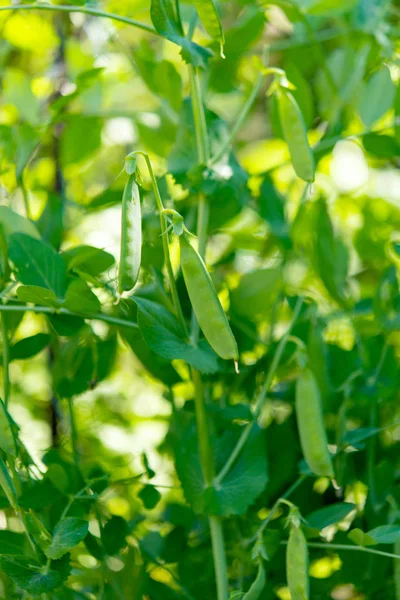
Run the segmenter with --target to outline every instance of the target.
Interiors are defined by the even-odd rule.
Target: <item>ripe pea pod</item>
[[[297,381],[296,388],[296,413],[301,445],[305,459],[312,472],[316,475],[321,476],[334,477],[332,462],[327,443],[327,438],[324,426],[321,402],[319,389],[314,376],[311,370],[306,368],[301,373]]]
[[[308,565],[308,550],[306,540],[302,530],[294,525],[291,526],[286,553],[286,564],[288,587],[289,587],[291,600],[309,600],[309,588]]]
[[[210,345],[220,357],[227,360],[232,359],[236,362],[238,358],[238,347],[223,309],[219,300],[211,278],[202,259],[190,242],[187,233],[183,232],[179,238],[180,242],[181,268],[192,307],[201,329]]]
[[[123,292],[129,292],[135,285],[138,278],[141,261],[142,231],[141,228],[141,213],[139,189],[136,180],[136,176],[133,172],[129,177],[123,193],[121,220],[121,233],[120,256],[118,275],[118,294],[121,296]]]
[[[291,93],[285,88],[279,87],[277,92],[278,108],[284,139],[288,145],[293,167],[297,175],[306,181],[313,182],[315,178],[315,166],[314,157],[307,138],[307,131],[301,111],[296,101]]]

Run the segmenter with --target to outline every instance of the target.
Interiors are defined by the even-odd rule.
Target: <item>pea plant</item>
[[[76,5],[0,1],[0,299],[2,394],[0,402],[0,597],[5,599],[248,600],[400,600],[400,412],[398,406],[400,346],[400,185],[399,5],[389,0],[192,0],[79,1]]]

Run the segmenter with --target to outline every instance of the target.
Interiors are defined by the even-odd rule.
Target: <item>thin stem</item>
[[[80,315],[63,308],[56,308],[45,306],[32,306],[22,305],[0,304],[0,312],[31,312],[39,314],[44,314],[57,315],[57,314],[73,316],[79,316],[85,319],[92,320],[97,320],[106,322],[112,325],[121,326],[138,329],[138,325],[131,321],[129,321],[110,315],[98,313],[87,313],[84,315]]]
[[[121,22],[138,28],[158,36],[162,36],[153,27],[139,21],[120,15],[113,13],[111,13],[87,6],[76,6],[44,4],[36,3],[38,4],[26,4],[2,6],[0,7],[0,11],[32,10],[39,10],[63,12],[71,13],[76,12],[109,19]]]
[[[186,323],[179,298],[170,256],[168,235],[166,218],[164,212],[164,207],[157,183],[148,154],[144,152],[137,151],[132,154],[138,154],[144,157],[150,175],[153,191],[155,197],[160,219],[161,232],[163,247],[164,259],[167,271],[170,289],[177,317],[184,333],[188,336],[188,331]]]
[[[20,185],[23,197],[24,204],[26,216],[27,219],[31,219],[31,214],[30,210],[29,197],[28,191],[23,181],[22,176],[21,178]]]
[[[69,412],[70,422],[71,437],[71,441],[73,456],[76,467],[79,472],[79,460],[78,441],[78,437],[75,416],[74,411],[73,400],[70,396],[68,399]]]
[[[184,34],[181,15],[180,6],[179,0],[175,0],[175,5],[177,24],[181,35],[185,35]]]
[[[227,569],[227,565],[224,544],[223,532],[220,518],[213,516],[209,516],[209,522],[212,544],[214,562],[217,582],[218,598],[227,599],[229,594],[227,575],[226,577]]]
[[[297,302],[293,314],[292,319],[286,332],[280,341],[272,361],[264,383],[260,391],[253,414],[253,421],[248,424],[243,431],[237,443],[225,464],[215,479],[216,485],[220,484],[232,467],[248,439],[251,433],[253,427],[261,413],[262,408],[267,394],[272,383],[275,372],[278,367],[289,338],[292,329],[299,316],[303,303],[303,299],[301,296]]]
[[[229,149],[238,132],[240,131],[261,88],[265,75],[261,71],[258,75],[251,91],[241,110],[238,115],[234,120],[234,123],[227,138],[217,153],[209,161],[210,166],[217,164]]]
[[[395,554],[373,549],[374,548],[359,546],[353,546],[345,544],[323,543],[307,542],[308,547],[313,548],[319,548],[327,550],[335,550],[356,551],[368,553],[386,557],[393,558],[400,560],[400,555]],[[285,545],[288,543],[284,540],[283,544]]]
[[[9,362],[10,355],[9,350],[9,344],[7,327],[5,315],[3,314],[1,317],[1,330],[2,344],[3,376],[3,401],[6,408],[8,407],[9,398],[10,392],[10,385]]]

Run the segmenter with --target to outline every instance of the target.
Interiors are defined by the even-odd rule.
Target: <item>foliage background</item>
[[[262,3],[228,0],[220,5],[226,40],[223,60],[216,45],[198,25],[194,39],[214,52],[202,79],[214,152],[233,127],[240,110],[258,78],[264,46],[269,47],[268,65],[282,67],[293,84],[318,162],[317,180],[310,190],[293,172],[287,146],[282,138],[275,98],[265,94],[272,78],[264,77],[248,116],[234,141],[235,152],[219,164],[206,182],[198,180],[187,67],[177,45],[121,23],[84,14],[37,11],[0,11],[0,204],[24,215],[27,207],[44,240],[64,251],[83,243],[95,246],[118,258],[124,157],[135,148],[147,151],[152,159],[164,200],[184,215],[188,229],[195,230],[198,189],[205,190],[211,205],[207,258],[221,299],[228,311],[242,354],[242,375],[235,381],[229,371],[208,379],[209,412],[222,429],[248,421],[248,409],[290,316],[296,296],[304,295],[308,300],[294,333],[306,346],[323,395],[327,430],[332,449],[346,438],[352,449],[337,455],[337,484],[308,477],[290,498],[304,513],[345,500],[358,509],[323,533],[330,540],[346,544],[348,527],[366,530],[398,522],[399,483],[398,424],[399,293],[397,275],[400,253],[395,242],[400,219],[400,150],[398,65],[398,2],[367,0],[356,2],[298,0],[299,14],[290,2]],[[98,551],[82,543],[72,550],[72,576],[51,598],[215,598],[213,567],[206,521],[187,505],[174,462],[189,460],[174,444],[175,430],[193,415],[193,388],[183,360],[173,360],[174,372],[165,360],[150,358],[150,373],[142,343],[101,321],[91,321],[76,335],[58,339],[45,315],[25,314],[21,322],[8,323],[12,344],[40,333],[49,337],[29,341],[28,359],[11,361],[10,413],[20,428],[20,438],[44,472],[43,455],[53,444],[61,449],[56,460],[66,472],[76,459],[86,479],[96,470],[121,483],[107,487],[94,506],[75,503],[71,515],[91,515],[90,531],[98,540],[100,524],[122,532],[115,549]],[[296,480],[303,467],[293,411],[296,343],[290,342],[261,417],[269,476],[241,515],[224,520],[231,590],[247,590],[257,570],[246,540],[252,536],[275,500]],[[397,598],[393,559],[365,553],[313,550],[311,556],[312,598],[357,599]],[[142,295],[168,306],[160,275],[163,261],[158,219],[147,173],[143,168],[143,242]],[[26,502],[52,530],[68,497],[80,489],[74,475],[65,490],[55,475]],[[283,546],[270,561],[263,598],[288,599]],[[101,2],[99,8],[150,23],[149,2],[139,0]],[[94,288],[104,311],[114,312],[115,265],[108,264]],[[22,527],[5,502],[0,526],[19,533]],[[23,597],[3,572],[0,590],[3,598]],[[187,317],[191,312],[180,275],[177,283]],[[285,536],[283,510],[271,529]],[[193,6],[182,4],[183,23],[191,21]],[[123,318],[135,318],[131,304],[120,308]],[[170,247],[178,276],[177,243]],[[156,476],[150,479],[143,452]],[[256,477],[267,478],[264,462]],[[71,404],[76,428],[71,431]],[[358,441],[349,433],[360,428]],[[162,383],[174,381],[173,392]]]

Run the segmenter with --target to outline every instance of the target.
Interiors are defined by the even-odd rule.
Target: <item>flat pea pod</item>
[[[0,447],[3,451],[12,456],[15,457],[17,456],[17,447],[16,440],[12,426],[11,419],[4,404],[0,398]]]
[[[294,97],[289,91],[282,87],[277,90],[278,110],[284,138],[288,146],[294,170],[299,177],[309,182],[313,182],[315,178],[315,165],[314,158],[307,136],[307,131],[301,111]]]
[[[224,42],[224,36],[221,24],[214,0],[195,0],[194,3],[198,14],[205,29],[212,39],[220,43],[221,48]]]
[[[286,561],[287,579],[291,600],[309,600],[309,587],[308,564],[308,550],[306,540],[304,534],[301,529],[293,525],[291,528],[286,553]]]
[[[305,459],[312,472],[316,475],[321,476],[334,477],[332,462],[328,447],[326,432],[324,426],[320,392],[315,377],[310,369],[306,368],[299,375],[296,386],[296,413],[301,445]]]
[[[131,291],[135,285],[138,278],[141,261],[142,233],[141,220],[141,211],[139,189],[135,179],[135,174],[130,174],[123,193],[121,217],[121,232],[120,255],[118,274],[118,294]]]
[[[244,595],[243,600],[258,600],[261,596],[264,590],[266,581],[265,572],[264,568],[261,562],[260,562],[257,575],[248,592]]]
[[[211,278],[202,259],[190,242],[187,234],[183,233],[179,238],[180,242],[180,258],[183,275],[192,307],[201,329],[206,339],[217,354],[222,358],[227,360],[231,359],[238,361],[238,347],[227,318],[219,300]]]

